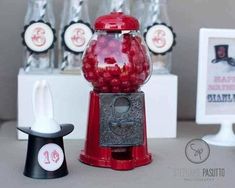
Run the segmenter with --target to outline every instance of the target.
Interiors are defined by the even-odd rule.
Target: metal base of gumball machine
[[[93,92],[90,93],[90,104],[88,124],[87,132],[87,136],[84,150],[81,151],[80,157],[80,161],[86,164],[93,166],[110,168],[116,170],[130,170],[142,166],[149,164],[152,160],[152,156],[148,151],[147,144],[146,125],[146,121],[144,105],[144,93],[142,92],[131,94],[117,93],[119,94],[110,94],[111,96],[108,94],[104,94],[104,96],[108,96],[108,98],[118,101],[118,99],[127,98],[129,97],[133,101],[142,99],[143,106],[139,107],[143,112],[142,117],[140,114],[140,119],[142,119],[142,125],[137,127],[138,123],[136,124],[131,124],[131,121],[126,121],[124,126],[116,125],[114,120],[110,120],[111,116],[106,118],[100,118],[105,116],[102,111],[104,108],[109,113],[108,107],[112,108],[112,107],[107,100],[107,108],[102,106],[102,101],[103,95],[99,93]],[[125,134],[125,136],[120,136],[120,140],[115,138],[118,134]],[[104,119],[109,119],[111,123],[103,123]],[[135,108],[135,112],[137,108],[134,103],[131,108]],[[121,108],[113,106],[117,111]],[[111,101],[111,105],[116,103]],[[127,116],[126,112],[124,117],[128,117]],[[116,121],[121,122],[121,120],[119,119]],[[136,104],[140,104],[138,100]],[[137,99],[134,98],[138,95]],[[111,130],[110,132],[106,130]]]

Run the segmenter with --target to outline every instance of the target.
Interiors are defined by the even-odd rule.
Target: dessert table
[[[153,161],[150,165],[135,169],[131,171],[116,171],[109,169],[99,168],[88,166],[79,162],[78,159],[79,151],[83,148],[84,140],[65,140],[65,148],[69,175],[60,179],[44,180],[37,180],[28,178],[23,175],[24,166],[26,154],[27,141],[18,141],[16,138],[16,122],[10,121],[1,124],[0,129],[0,147],[1,151],[0,158],[0,187],[5,188],[11,187],[37,188],[41,187],[45,188],[50,187],[63,188],[67,187],[72,188],[82,188],[91,187],[101,188],[110,187],[117,188],[115,187],[141,188],[146,187],[150,188],[163,187],[167,188],[176,187],[186,188],[190,187],[195,188],[207,188],[226,187],[230,188],[235,182],[234,176],[235,174],[235,147],[222,147],[210,146],[210,154],[208,159],[202,164],[195,164],[189,161],[185,155],[185,146],[191,139],[200,138],[206,134],[218,132],[218,126],[199,126],[192,122],[178,122],[178,139],[149,139],[149,149],[153,156]],[[213,172],[208,174],[204,172]]]

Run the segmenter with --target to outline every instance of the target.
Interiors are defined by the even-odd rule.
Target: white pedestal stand
[[[148,138],[175,138],[177,135],[177,108],[178,86],[178,76],[170,74],[168,75],[152,75],[149,81],[142,88],[142,90],[145,94],[146,111],[147,123],[147,134]]]
[[[219,146],[235,146],[235,135],[233,131],[233,123],[231,122],[222,122],[221,125],[220,129],[218,133],[214,135],[208,135],[201,138],[209,144]]]

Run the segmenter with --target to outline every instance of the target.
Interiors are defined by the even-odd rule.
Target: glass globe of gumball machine
[[[139,23],[137,19],[119,12],[114,12],[97,18],[95,22],[95,32],[83,55],[83,62],[82,69],[85,79],[92,84],[94,90],[90,92],[90,101],[87,134],[85,146],[80,155],[80,161],[89,165],[111,168],[117,170],[130,170],[136,167],[149,164],[152,160],[151,155],[148,151],[146,129],[145,103],[144,94],[140,89],[141,85],[145,84],[150,77],[152,69],[149,54],[144,42],[139,31]]]

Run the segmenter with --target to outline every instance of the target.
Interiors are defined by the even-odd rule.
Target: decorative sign
[[[54,47],[54,44],[56,39],[55,35],[55,31],[51,26],[49,23],[44,23],[43,21],[40,21],[36,22],[31,22],[29,25],[25,26],[25,29],[22,35],[23,39],[23,43],[27,48],[30,51],[34,53],[43,53],[50,49]]]
[[[235,30],[229,29],[201,29],[200,32],[199,55],[198,76],[197,101],[197,105],[196,122],[199,124],[221,124],[220,130],[217,134],[204,136],[203,139],[205,141],[209,144],[221,146],[235,146],[235,136],[233,130],[233,124],[235,121],[235,51]]]
[[[159,24],[160,23],[156,23],[149,27],[148,26],[146,33],[144,34],[145,40],[150,51],[155,54],[160,55],[158,54],[162,55],[166,54],[168,52],[172,51],[173,46],[176,44],[175,37],[176,39],[176,35],[173,31],[172,27],[169,26],[163,23]]]
[[[64,161],[64,155],[63,151],[61,147],[55,144],[45,144],[40,150],[38,154],[38,160],[39,164],[44,170],[49,171],[55,171],[59,169],[62,165]]]
[[[231,52],[235,50],[235,40],[233,45],[231,39],[222,39],[209,39],[209,52],[207,68],[210,72],[208,72],[207,77],[207,97],[206,110],[206,114],[210,115],[211,114],[235,114],[235,74],[234,76],[235,70],[235,60],[229,56],[229,48],[231,48]],[[211,51],[215,49],[215,52]],[[234,55],[235,58],[235,54]]]
[[[88,23],[85,23],[81,21],[77,21],[79,22],[72,22],[67,26],[64,29],[64,31],[62,35],[62,42],[66,49],[67,50],[71,52],[76,54],[81,53],[84,51],[93,34],[93,31]]]
[[[235,30],[215,29],[201,29],[200,34],[199,64],[198,77],[198,84],[197,107],[197,122],[202,123],[220,123],[223,121],[228,121],[235,122]]]

